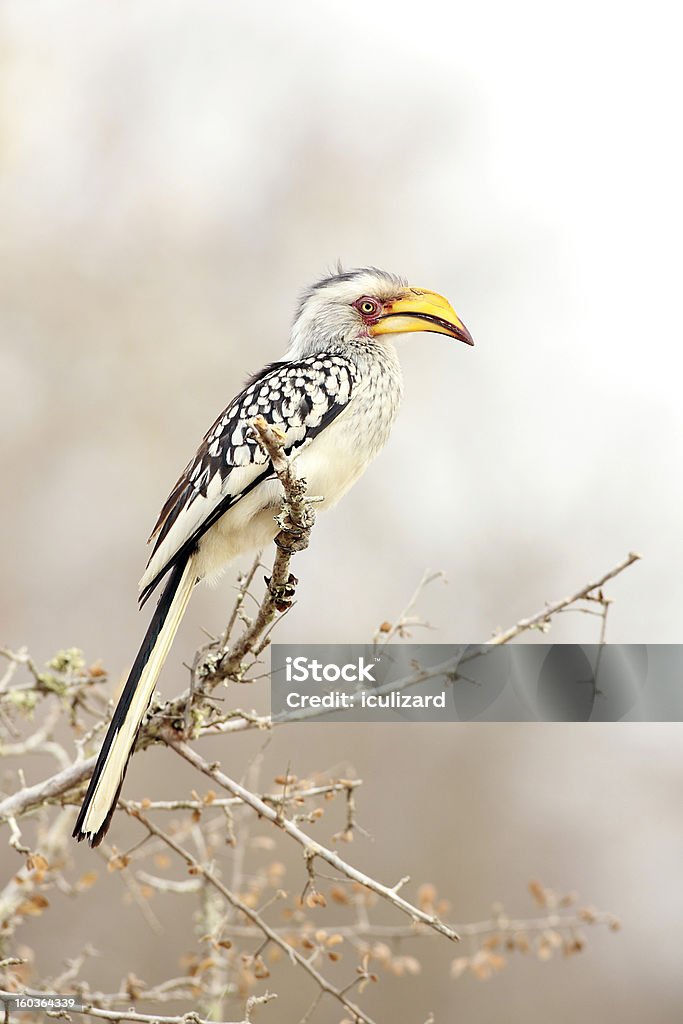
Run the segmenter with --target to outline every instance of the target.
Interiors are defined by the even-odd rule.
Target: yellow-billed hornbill
[[[209,430],[166,501],[151,536],[152,552],[140,585],[142,604],[164,580],[163,591],[110,723],[73,833],[80,840],[87,837],[93,847],[100,843],[110,825],[130,755],[161,670],[196,583],[217,576],[225,566],[247,550],[265,547],[278,533],[274,518],[281,506],[282,487],[250,427],[258,415],[285,434],[285,451],[296,460],[297,473],[307,480],[309,493],[324,496],[322,507],[332,507],[353,484],[386,443],[401,400],[403,378],[391,336],[412,332],[436,332],[473,344],[471,336],[445,298],[430,291],[409,287],[401,278],[370,267],[328,276],[305,291],[296,314],[286,355],[251,378]]]

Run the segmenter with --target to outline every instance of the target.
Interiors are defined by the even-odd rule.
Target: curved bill
[[[409,288],[402,291],[398,298],[385,304],[385,311],[375,324],[370,327],[370,334],[374,336],[385,334],[415,332],[419,331],[444,334],[457,339],[469,345],[475,345],[472,337],[447,300],[439,294],[422,289]]]

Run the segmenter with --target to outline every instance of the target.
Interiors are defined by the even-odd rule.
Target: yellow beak
[[[439,333],[453,337],[469,345],[475,344],[472,337],[447,300],[439,294],[422,289],[409,288],[402,291],[398,298],[384,305],[385,311],[375,324],[370,327],[370,334],[374,336],[384,334],[413,332],[417,331]]]

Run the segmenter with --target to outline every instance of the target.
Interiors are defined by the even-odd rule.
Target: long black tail
[[[160,598],[117,705],[103,743],[72,835],[80,841],[86,837],[93,847],[100,844],[110,825],[139,729],[150,702],[160,672],[183,616],[196,580],[193,570],[194,556],[190,555],[187,559],[173,568]]]

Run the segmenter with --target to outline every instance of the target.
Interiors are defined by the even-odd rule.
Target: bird
[[[229,563],[250,550],[262,549],[275,538],[283,491],[268,455],[260,447],[251,425],[260,416],[284,438],[283,449],[307,483],[309,492],[322,497],[319,508],[331,508],[349,489],[386,444],[402,398],[402,375],[394,339],[413,332],[437,332],[473,346],[474,340],[446,298],[435,292],[410,286],[402,277],[371,267],[348,270],[341,268],[311,285],[302,293],[292,324],[288,347],[283,357],[254,374],[209,429],[166,500],[149,539],[151,554],[140,583],[140,606],[163,584],[160,597],[111,719],[72,833],[78,841],[87,839],[92,847],[99,845],[109,829],[131,754],[161,671],[196,584],[217,579]]]

